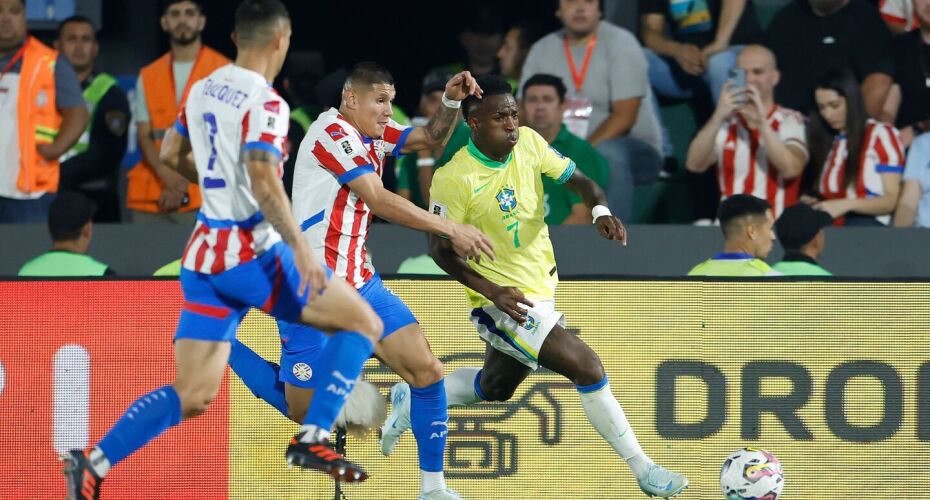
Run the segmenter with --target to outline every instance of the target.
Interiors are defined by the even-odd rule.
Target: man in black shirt
[[[896,115],[895,125],[901,130],[902,140],[908,148],[915,136],[930,129],[930,0],[915,0],[915,17],[920,29],[910,31],[896,38],[893,43],[895,78],[896,85],[892,90],[886,110]]]
[[[689,99],[696,90],[709,90],[711,97],[716,101],[743,44],[756,42],[761,32],[754,8],[749,0],[689,0],[673,2],[669,0],[640,0],[641,36],[648,57],[650,82],[658,94],[677,99]],[[673,38],[668,38],[666,32],[671,34]]]
[[[95,28],[90,19],[82,16],[72,16],[61,23],[55,46],[74,68],[83,91],[83,96],[91,116],[86,129],[78,141],[62,158],[59,190],[63,192],[71,190],[79,191],[94,201],[98,208],[94,217],[94,222],[120,222],[120,205],[117,188],[120,164],[125,152],[130,112],[126,95],[112,76],[94,71],[94,64],[99,51]]]
[[[860,83],[868,114],[874,118],[888,120],[882,110],[892,84],[894,69],[891,52],[892,37],[875,7],[864,0],[795,0],[776,15],[768,29],[768,43],[779,61],[782,75],[781,83],[776,90],[776,101],[789,108],[808,113],[814,109],[814,88],[818,80],[829,70],[847,70],[853,73]]]

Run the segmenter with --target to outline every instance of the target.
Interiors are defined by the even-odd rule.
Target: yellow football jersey
[[[450,161],[435,172],[430,191],[430,211],[456,222],[470,224],[484,232],[494,245],[496,260],[483,258],[480,263],[469,260],[470,267],[487,279],[501,286],[512,286],[518,288],[529,298],[552,299],[558,282],[554,253],[545,221],[544,193],[541,175],[545,175],[563,184],[574,173],[575,163],[555,150],[535,131],[527,127],[520,127],[518,140],[510,156],[503,163],[492,160],[480,152],[472,142],[457,152]],[[471,307],[480,307],[491,303],[488,299],[468,288]]]

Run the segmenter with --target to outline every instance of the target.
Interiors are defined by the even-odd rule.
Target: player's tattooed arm
[[[438,149],[445,145],[454,129],[458,124],[460,119],[459,114],[460,102],[470,95],[481,97],[483,92],[474,77],[466,70],[455,75],[447,82],[444,93],[444,102],[425,127],[416,127],[409,135],[402,152],[406,153],[426,149]],[[448,100],[450,105],[445,104]]]
[[[496,307],[521,324],[525,321],[525,308],[533,306],[532,302],[525,298],[520,290],[513,287],[503,287],[490,281],[471,268],[456,252],[449,240],[433,235],[429,235],[429,253],[439,267],[459,282],[482,295],[492,301]]]
[[[192,149],[189,139],[183,136],[173,128],[169,128],[163,141],[159,156],[160,161],[169,168],[177,172],[191,183],[198,184],[198,176],[192,154]]]

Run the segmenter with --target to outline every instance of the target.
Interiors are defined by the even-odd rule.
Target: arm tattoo
[[[425,127],[425,131],[430,142],[437,145],[444,145],[450,137],[459,116],[459,109],[451,108],[444,105],[440,105],[439,109]]]
[[[276,155],[268,151],[257,149],[251,149],[245,152],[245,161],[250,162],[263,162],[271,164],[275,164],[279,159]]]
[[[280,180],[270,172],[280,160],[277,155],[267,151],[253,149],[245,152],[245,161],[249,163],[262,163],[259,168],[270,170],[257,178],[252,178],[252,189],[264,217],[281,236],[288,245],[294,247],[301,237],[301,233],[290,212],[290,205]]]

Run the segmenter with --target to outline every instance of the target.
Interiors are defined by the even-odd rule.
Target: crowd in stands
[[[445,81],[464,68],[478,76],[497,72],[509,80],[521,106],[521,124],[532,128],[606,190],[611,210],[625,221],[661,223],[663,218],[637,215],[637,204],[657,185],[692,183],[716,202],[747,194],[764,201],[773,221],[790,212],[796,220],[824,217],[790,210],[799,203],[831,218],[833,225],[930,227],[930,0],[638,0],[636,18],[619,26],[605,16],[619,10],[612,0],[560,0],[553,5],[561,28],[551,33],[535,18],[507,25],[489,6],[476,7],[458,36],[468,58],[458,64],[435,66],[422,80],[418,109],[395,109],[394,120],[403,125],[424,124],[439,108]],[[131,104],[115,78],[95,67],[99,48],[93,21],[77,15],[61,23],[51,48],[28,33],[22,0],[0,1],[0,223],[51,223],[53,200],[67,192],[80,193],[84,209],[98,222],[193,224],[200,202],[199,189],[159,162],[158,151],[166,130],[172,125],[192,83],[231,61],[201,41],[206,19],[199,1],[167,0],[159,22],[171,49],[141,69]],[[298,146],[316,115],[339,104],[345,70],[326,71],[320,52],[293,52],[277,86],[291,104],[290,155],[284,166],[284,183],[289,191]],[[397,159],[385,184],[423,208],[433,173],[470,141],[470,129],[462,122],[444,147]],[[548,224],[590,224],[579,197],[556,183],[544,182]],[[674,144],[682,123],[668,118],[668,108],[688,105],[697,125],[687,144]],[[132,119],[141,158],[130,170],[120,168]],[[699,182],[711,174],[717,183]],[[443,61],[443,54],[421,55]]]

